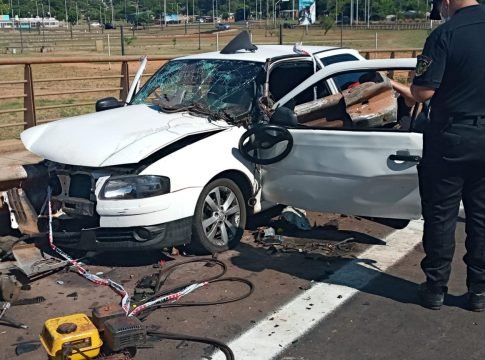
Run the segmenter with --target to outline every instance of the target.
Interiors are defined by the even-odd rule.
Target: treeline
[[[97,20],[101,22],[108,22],[115,21],[139,19],[141,21],[148,21],[159,18],[164,11],[166,5],[167,14],[194,15],[227,17],[229,13],[240,11],[246,6],[246,19],[273,17],[273,4],[278,3],[275,11],[298,9],[298,0],[281,1],[265,0],[24,0],[20,1],[0,0],[0,13],[23,17],[42,17],[53,16],[60,20],[65,20],[67,15],[68,20],[73,23]],[[417,17],[423,16],[430,9],[430,0],[353,0],[355,18],[358,4],[358,15],[360,19],[365,19],[366,4],[370,3],[369,15],[373,19],[379,19],[391,14],[398,16],[410,12],[415,12]],[[317,16],[335,16],[338,14],[350,16],[351,0],[316,0]],[[479,1],[485,4],[485,0]]]

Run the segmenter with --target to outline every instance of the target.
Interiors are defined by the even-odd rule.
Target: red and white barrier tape
[[[77,272],[85,278],[94,283],[99,285],[108,286],[111,288],[122,297],[121,305],[127,316],[135,316],[142,311],[150,307],[171,301],[177,301],[184,296],[201,287],[208,285],[208,282],[198,283],[192,284],[177,292],[160,297],[136,307],[133,311],[130,312],[130,298],[127,291],[123,287],[123,286],[109,279],[102,278],[88,271],[76,260],[71,257],[61,249],[54,244],[52,224],[51,188],[48,188],[48,198],[49,232],[48,236],[50,247],[63,258],[75,266]]]

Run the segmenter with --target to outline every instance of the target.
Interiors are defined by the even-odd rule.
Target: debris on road
[[[29,327],[26,325],[18,322],[6,316],[5,314],[11,306],[10,302],[6,302],[0,301],[0,322],[6,323],[8,325],[18,328],[26,329]]]
[[[58,270],[68,265],[68,261],[60,259],[43,252],[33,243],[27,244],[17,244],[12,248],[12,252],[15,259],[17,267],[30,278],[32,278],[38,275]]]
[[[41,343],[37,340],[30,340],[32,341],[27,341],[16,344],[15,353],[17,356],[37,350],[41,345]]]
[[[313,229],[309,221],[306,216],[306,212],[304,210],[296,208],[289,206],[284,208],[281,215],[281,219],[282,219],[295,226],[299,229],[307,231]]]

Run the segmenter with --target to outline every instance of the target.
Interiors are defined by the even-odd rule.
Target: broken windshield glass
[[[181,109],[206,109],[210,112],[223,112],[232,116],[238,117],[251,111],[257,93],[257,89],[265,76],[257,76],[263,73],[264,69],[263,64],[244,61],[212,59],[192,59],[188,60],[177,60],[169,62],[154,74],[132,100],[132,104],[152,103],[154,98],[161,108],[167,111]]]

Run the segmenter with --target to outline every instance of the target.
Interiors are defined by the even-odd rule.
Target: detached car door
[[[371,86],[390,86],[389,80],[385,85],[379,83],[386,81],[386,77],[381,75],[383,70],[397,73],[401,70],[412,70],[415,66],[415,59],[379,60],[349,62],[331,65],[319,71],[277,102],[273,109],[282,106],[290,107],[297,115],[299,125],[287,127],[293,139],[293,146],[288,155],[279,162],[261,166],[262,180],[262,195],[265,200],[315,211],[330,212],[377,217],[406,219],[419,218],[421,214],[420,199],[418,188],[417,165],[422,154],[422,134],[414,131],[410,127],[412,123],[402,115],[397,96],[391,88],[372,98],[365,98],[350,107],[347,98],[338,99],[340,95],[355,92],[363,83],[355,80],[362,79]],[[306,111],[312,108],[315,102],[294,106],[297,95],[317,86],[321,88],[330,83],[343,84],[342,78],[350,89],[339,89],[341,94],[321,91],[322,97],[317,102],[334,101],[334,109],[326,108],[327,113],[324,117],[317,111],[313,118]],[[338,107],[346,113],[338,115]],[[264,152],[278,151],[271,149]]]

